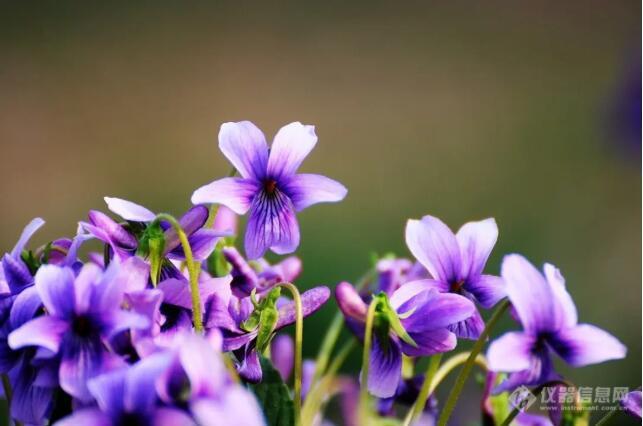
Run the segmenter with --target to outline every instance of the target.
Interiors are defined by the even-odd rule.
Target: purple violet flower
[[[263,414],[254,396],[244,387],[231,381],[221,357],[221,334],[214,329],[206,338],[186,333],[176,336],[168,367],[157,382],[157,391],[161,399],[166,403],[187,406],[199,424],[204,426],[227,425],[264,426]]]
[[[274,367],[279,373],[283,381],[287,382],[292,372],[294,364],[294,342],[291,336],[286,334],[278,334],[272,341],[270,347],[270,357]],[[312,384],[316,368],[316,364],[314,360],[308,359],[304,359],[302,365],[302,386],[301,390],[302,400],[303,402],[311,389]]]
[[[80,222],[80,226],[87,232],[110,246],[111,252],[115,254],[118,259],[123,260],[134,255],[139,243],[134,234],[102,212],[92,210],[89,214],[89,222]],[[218,231],[203,228],[209,216],[209,210],[204,206],[194,206],[185,213],[178,221],[188,237],[195,260],[203,261],[212,253],[220,237],[230,235],[230,231]],[[156,214],[144,207],[130,201],[112,197],[105,197],[109,210],[130,222],[148,224],[156,219]],[[185,257],[178,235],[168,223],[161,221],[161,226],[164,230],[165,245],[163,254],[169,259],[183,261]],[[170,272],[164,271],[166,276],[177,277],[176,271]]]
[[[32,319],[37,315],[42,313],[42,303],[35,288],[31,286],[22,291],[19,295],[6,298],[0,301],[2,305],[0,315],[3,319],[3,324],[0,328],[0,373],[8,375],[13,392],[10,411],[13,418],[26,424],[35,425],[45,424],[45,420],[51,409],[52,399],[57,382],[51,382],[46,380],[48,373],[53,363],[49,360],[35,360],[36,352],[35,348],[23,348],[14,350],[9,347],[7,340],[10,333]]]
[[[222,251],[225,258],[231,266],[232,283],[231,284],[232,292],[238,297],[245,297],[250,295],[254,289],[259,295],[269,290],[275,285],[281,282],[292,282],[300,275],[302,268],[302,261],[294,255],[283,259],[279,264],[271,265],[262,258],[255,262],[256,270],[247,262],[234,247],[225,247]]]
[[[250,212],[245,238],[245,247],[247,258],[254,259],[261,257],[268,248],[279,254],[291,253],[298,247],[300,238],[299,229],[295,213],[319,202],[337,202],[345,197],[347,190],[340,183],[320,175],[310,174],[296,174],[297,169],[318,141],[313,127],[296,122],[286,125],[279,130],[270,149],[262,132],[250,121],[223,123],[219,133],[219,147],[242,177],[229,177],[217,180],[196,190],[192,196],[193,204],[216,203],[223,204],[239,215]]]
[[[401,379],[393,396],[389,398],[385,398],[377,400],[377,411],[382,416],[395,416],[395,404],[398,404],[409,407],[413,406],[417,399],[424,381],[425,376],[423,374],[405,379]],[[433,394],[428,397],[425,406],[423,416],[421,422],[416,422],[417,425],[434,424],[437,422],[438,410],[438,402]]]
[[[25,227],[18,241],[10,253],[5,254],[2,258],[2,271],[3,279],[8,287],[9,294],[17,294],[34,283],[34,278],[29,268],[22,259],[21,255],[25,247],[35,232],[45,224],[44,220],[40,218],[35,218]]]
[[[459,295],[439,292],[433,288],[427,289],[422,280],[403,285],[391,295],[389,302],[403,329],[402,331],[412,339],[414,345],[384,318],[378,323],[386,325],[381,329],[375,328],[373,332],[373,345],[371,350],[368,382],[368,391],[379,398],[388,398],[394,395],[401,378],[402,354],[409,356],[428,356],[454,349],[457,343],[456,335],[449,330],[450,326],[471,316],[475,310],[474,304],[468,299]],[[368,306],[352,286],[345,281],[337,285],[335,293],[339,307],[346,319],[347,325],[359,338],[363,339]]]
[[[449,292],[462,295],[477,302],[485,308],[490,308],[505,296],[503,281],[497,276],[481,274],[497,239],[498,229],[495,220],[491,218],[477,222],[470,222],[462,226],[456,235],[440,220],[432,216],[425,216],[420,220],[408,220],[406,230],[406,243],[411,252],[429,272],[432,278],[423,280],[426,286],[435,288],[441,292]],[[475,340],[479,337],[484,328],[484,321],[476,309],[472,316],[457,324],[453,324],[450,328],[458,337]]]
[[[515,418],[511,425],[522,426],[548,426],[559,425],[562,417],[561,406],[557,399],[562,396],[558,393],[561,385],[556,385],[554,397],[552,399],[556,402],[551,402],[547,403],[547,410],[550,418],[543,416],[528,413],[524,411],[520,412]],[[482,425],[495,425],[497,419],[494,415],[494,407],[491,399],[496,382],[497,383],[499,374],[489,370],[486,375],[481,403],[482,419]],[[509,402],[507,399],[507,408],[513,408],[508,406]]]
[[[188,413],[175,407],[163,406],[159,404],[156,392],[156,383],[167,366],[167,357],[161,356],[153,356],[140,361],[128,368],[124,368],[101,375],[89,381],[88,388],[92,396],[96,400],[97,406],[77,409],[70,415],[57,422],[56,426],[94,425],[101,426],[138,425],[163,426],[193,426],[195,422]]]
[[[194,206],[185,213],[178,221],[188,238],[195,260],[203,261],[211,254],[220,237],[232,235],[232,230],[217,230],[203,228],[209,218],[209,210],[204,206]],[[148,224],[156,218],[156,214],[144,207],[130,201],[112,197],[105,197],[109,210],[128,221]],[[164,253],[168,258],[181,261],[185,259],[178,235],[168,223],[161,221],[161,225],[165,231],[165,242]]]
[[[40,316],[26,323],[11,333],[8,338],[9,345],[13,350],[30,346],[41,348],[41,352],[50,358],[58,354],[61,360],[59,375],[60,386],[69,394],[85,402],[91,401],[92,397],[87,387],[88,380],[115,367],[122,365],[123,361],[107,349],[111,339],[121,332],[133,328],[144,328],[150,325],[145,317],[120,309],[123,298],[123,281],[130,271],[122,270],[119,262],[113,262],[105,272],[92,264],[85,265],[76,277],[71,268],[52,265],[43,265],[38,271],[35,277],[35,287],[48,314]]]
[[[250,382],[261,382],[262,372],[256,346],[259,327],[251,331],[244,330],[242,324],[247,321],[255,310],[250,297],[239,298],[233,294],[231,287],[219,288],[206,303],[204,322],[206,329],[218,328],[223,333],[223,351],[233,351],[239,362],[237,366],[240,375]],[[301,296],[303,316],[306,317],[317,311],[329,298],[330,294],[328,287],[321,286],[305,291]],[[282,328],[295,323],[296,319],[295,302],[289,301],[278,307],[278,320],[272,332],[276,332]]]
[[[428,271],[418,262],[414,263],[407,259],[401,258],[383,258],[378,261],[376,265],[376,269],[378,276],[378,289],[384,292],[389,296],[402,285],[408,282],[429,278]]]
[[[641,419],[642,415],[642,395],[641,390],[636,390],[630,392],[626,394],[624,398],[620,400],[620,404],[626,412],[632,416],[636,417]]]
[[[275,368],[279,373],[283,381],[287,382],[292,372],[294,364],[294,350],[295,350],[293,338],[286,334],[279,334],[271,342],[270,354],[271,360]]]
[[[579,367],[625,357],[626,347],[612,335],[601,329],[589,324],[578,324],[577,311],[571,297],[565,288],[565,281],[559,270],[549,263],[544,265],[544,275],[522,256],[515,254],[504,257],[502,265],[502,276],[505,282],[508,296],[524,329],[522,332],[508,332],[490,344],[487,356],[490,371],[510,372],[509,377],[495,389],[494,393],[513,390],[521,385],[536,386],[557,378],[551,359],[552,351],[557,354],[570,365]]]
[[[225,231],[233,235],[237,235],[238,220],[238,216],[232,210],[222,204],[217,210],[212,228],[213,230],[220,231]]]

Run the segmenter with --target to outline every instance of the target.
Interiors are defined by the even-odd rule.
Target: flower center
[[[462,288],[463,284],[464,286],[464,282],[463,280],[461,281],[451,283],[450,290],[451,292],[455,293],[459,293]]]
[[[148,419],[144,417],[137,413],[124,413],[120,416],[120,420],[119,424],[123,426],[132,426],[143,425],[148,424]]]
[[[77,335],[81,337],[87,337],[92,334],[93,328],[91,320],[86,316],[77,316],[73,321],[72,326],[73,332]]]
[[[268,195],[272,195],[276,192],[277,188],[277,181],[273,179],[269,179],[264,182],[264,190]]]

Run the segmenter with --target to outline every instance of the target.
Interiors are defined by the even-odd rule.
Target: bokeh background
[[[106,194],[134,200],[156,211],[183,212],[194,189],[228,172],[229,164],[217,149],[217,129],[222,122],[251,119],[271,137],[281,125],[296,120],[316,125],[320,142],[302,169],[322,173],[346,183],[350,194],[342,204],[313,207],[301,214],[303,272],[301,287],[355,279],[369,267],[371,252],[408,255],[402,235],[406,219],[433,213],[456,229],[465,221],[495,216],[501,234],[487,271],[497,274],[503,253],[522,252],[537,264],[550,260],[562,269],[583,321],[597,324],[618,336],[629,347],[628,359],[566,372],[573,381],[586,386],[639,386],[641,381],[641,140],[640,1],[532,2],[322,2],[318,4],[229,2],[94,2],[3,2],[0,6],[0,249],[9,251],[23,227],[33,216],[45,217],[48,226],[35,237],[34,244],[73,233],[90,208],[104,209],[102,198]],[[331,303],[306,324],[305,356],[314,356],[321,336],[337,308]],[[472,383],[456,414],[454,424],[476,424],[479,389]],[[357,370],[357,353],[346,368]]]

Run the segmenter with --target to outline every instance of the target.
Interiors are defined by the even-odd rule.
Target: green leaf
[[[267,358],[261,356],[260,361],[263,374],[261,383],[255,384],[250,384],[249,387],[256,396],[264,414],[267,426],[291,426],[295,424],[294,407],[290,392],[287,386],[282,380],[280,375]]]

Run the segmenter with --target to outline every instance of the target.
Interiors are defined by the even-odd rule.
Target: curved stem
[[[470,352],[466,351],[453,356],[444,362],[435,374],[429,390],[429,395],[431,395],[448,374],[455,368],[464,363],[468,359]],[[473,362],[486,371],[487,367],[486,359],[482,355],[478,354]]]
[[[204,226],[202,227],[205,229],[210,229],[213,227],[216,216],[219,208],[219,204],[211,204],[209,210],[208,218]]]
[[[7,403],[9,415],[8,417],[11,418],[10,411],[11,411],[12,391],[8,375],[3,373],[1,376],[2,385]],[[14,419],[12,423],[16,426],[23,426],[23,423],[18,421]]]
[[[344,321],[341,311],[337,311],[330,325],[322,343],[315,362],[316,367],[312,382],[313,385],[320,380],[326,369],[332,352],[341,332]],[[375,272],[375,269],[371,269],[359,279],[356,285],[357,290],[362,289],[372,278]]]
[[[356,341],[353,339],[351,339],[342,346],[334,358],[332,363],[330,364],[326,373],[327,376],[334,376],[339,370],[350,353],[356,345]]]
[[[228,371],[231,378],[234,383],[240,383],[240,379],[233,360],[232,359],[229,353],[228,354],[224,353],[222,355],[224,363],[225,366]]]
[[[5,396],[5,398],[9,407],[11,406],[12,395],[12,391],[8,375],[6,374],[2,374],[1,376],[2,384]]]
[[[295,421],[298,426],[301,422],[301,400],[302,378],[302,356],[303,334],[303,316],[302,303],[299,291],[293,283],[285,282],[278,285],[289,290],[295,303],[296,311],[295,351],[294,380],[294,401]]]
[[[200,267],[195,263],[191,247],[187,236],[178,221],[172,216],[165,213],[160,213],[156,219],[158,221],[163,220],[169,222],[174,229],[178,236],[184,252],[189,275],[189,280],[192,303],[193,321],[196,332],[200,334],[203,330],[201,306],[200,295],[198,281],[200,271]]]
[[[335,385],[335,376],[343,364],[347,357],[356,345],[356,339],[351,339],[344,344],[333,359],[326,372],[319,382],[313,385],[307,395],[302,407],[301,417],[303,426],[313,425],[317,414],[321,412],[325,403],[333,392],[331,392]]]
[[[403,424],[404,426],[408,426],[417,419],[418,419],[424,409],[427,400],[430,394],[430,390],[433,380],[442,358],[442,353],[439,353],[430,357],[424,381],[422,387],[412,408],[408,413]]]
[[[316,367],[312,383],[317,383],[324,373],[328,364],[332,351],[341,332],[343,323],[343,316],[339,310],[335,315],[326,333],[317,356],[315,364]]]
[[[447,399],[443,410],[440,415],[438,422],[438,426],[445,426],[456,405],[459,396],[473,367],[476,358],[482,349],[493,328],[510,305],[509,299],[505,299],[494,312],[485,327],[479,338],[475,342],[467,359],[457,377],[454,385]]]
[[[611,410],[600,419],[596,424],[596,426],[602,426],[608,423],[606,422],[613,417],[616,413],[618,411],[616,406],[613,410]]]
[[[368,384],[370,357],[372,344],[373,330],[373,325],[375,313],[375,309],[377,305],[377,301],[374,298],[369,305],[366,318],[363,354],[362,360],[361,381],[359,404],[359,414],[360,424],[365,425],[369,424],[370,413],[369,404],[370,400],[368,390]]]

